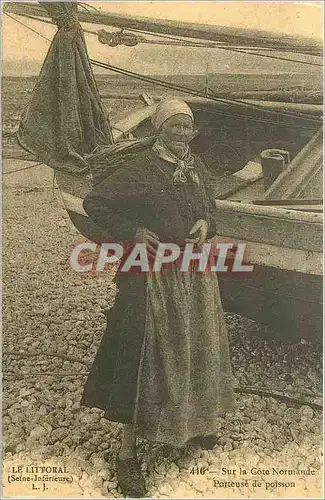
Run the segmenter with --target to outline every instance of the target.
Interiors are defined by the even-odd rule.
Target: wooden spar
[[[139,125],[139,124],[151,117],[155,109],[155,105],[148,106],[145,106],[135,110],[124,118],[113,124],[112,125],[113,135],[116,141],[134,131]],[[322,116],[322,106],[318,105],[308,105],[288,103],[275,103],[259,101],[249,101],[256,104],[267,105],[268,109],[276,111],[284,111],[299,112],[299,116],[295,120],[302,124],[304,123],[304,113],[306,113],[306,120],[308,120],[308,116]],[[184,100],[190,105],[202,106],[203,109],[207,108],[220,113],[229,109],[229,105],[222,103],[212,103],[209,99],[197,97],[189,97]],[[232,109],[232,112],[238,113],[238,117],[246,120],[248,116],[256,116],[256,120],[260,116],[262,116],[263,110],[259,109],[250,112],[244,111],[240,109]],[[290,120],[294,120],[292,117],[287,122],[288,126],[290,126]],[[312,128],[316,124],[308,124]],[[318,122],[315,126],[319,127]]]
[[[285,169],[281,173],[265,193],[265,200],[271,200],[274,198],[280,199],[295,198],[299,198],[308,184],[313,178],[317,172],[321,171],[323,164],[323,130],[322,126],[318,131]]]
[[[322,42],[314,39],[300,36],[295,36],[279,33],[274,33],[262,30],[253,30],[244,28],[219,26],[191,23],[171,20],[157,19],[105,12],[92,11],[88,12],[83,10],[78,12],[78,19],[81,22],[111,26],[119,28],[124,28],[148,31],[152,33],[164,34],[231,44],[254,47],[259,46],[305,54],[320,56],[322,55]],[[42,5],[36,5],[35,3],[11,2],[6,2],[4,7],[5,11],[23,16],[26,15],[42,18],[50,18]]]
[[[242,91],[218,92],[218,97],[223,98],[249,100],[248,102],[255,102],[255,98],[259,100],[265,105],[267,100],[279,103],[285,102],[286,110],[290,104],[298,104],[299,99],[299,104],[303,104],[303,108],[299,109],[299,112],[314,113],[314,111],[321,116],[321,111],[319,114],[319,109],[322,109],[322,106],[316,106],[322,104],[322,96],[321,91],[317,92],[317,96],[309,95],[307,91],[301,91],[297,97],[296,102],[286,103],[292,96],[292,90],[280,91],[268,90],[262,91]],[[140,93],[128,93],[106,92],[100,95],[101,99],[112,99],[138,101],[144,102]],[[164,97],[161,95],[154,95],[150,94],[154,101],[160,101]]]
[[[295,113],[304,114],[316,117],[322,117],[323,111],[323,106],[319,104],[292,103],[272,101],[267,101],[251,99],[244,99],[245,92],[236,94],[236,98],[243,98],[243,101],[253,105],[262,106],[266,109],[279,112],[284,111]],[[130,93],[125,94],[113,93],[100,94],[101,99],[120,99],[140,101],[143,102],[143,99],[140,94]],[[207,98],[195,97],[187,97],[185,100],[190,104],[207,104],[211,105],[211,101]],[[152,95],[153,100],[157,102],[164,98],[162,96]],[[227,98],[227,93],[218,93],[218,97],[223,97]]]
[[[279,211],[276,207],[269,207],[255,206],[249,203],[241,203],[225,200],[215,200],[217,210],[226,210],[230,212],[234,215],[243,214],[255,216],[261,216],[270,217],[283,220],[289,220],[297,222],[302,221],[305,223],[319,225],[319,229],[321,232],[322,222],[322,216],[317,214],[297,214],[296,212],[288,210],[283,210]]]
[[[274,199],[266,200],[268,199],[258,200],[254,200],[252,203],[256,205],[272,206],[293,205],[298,205],[296,206],[305,205],[312,205],[323,204],[323,199],[313,198],[315,199]]]

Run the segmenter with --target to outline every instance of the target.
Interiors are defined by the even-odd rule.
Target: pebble
[[[296,422],[298,419],[299,421],[299,414],[295,408],[289,408],[285,410],[284,414],[284,418],[285,422],[289,423]]]
[[[177,465],[175,463],[171,463],[171,464],[168,470],[168,476],[173,477],[177,477],[179,473],[179,469]],[[201,467],[201,465],[198,466]]]
[[[169,484],[167,483],[166,485],[166,483],[161,486],[160,486],[158,490],[161,495],[169,495],[170,491],[171,493],[171,488]]]
[[[300,413],[303,418],[307,420],[312,419],[314,415],[314,413],[313,409],[308,406],[302,406],[300,409]]]
[[[32,430],[30,434],[30,438],[38,440],[40,438],[46,435],[47,435],[47,430],[42,426],[37,426]]]
[[[223,446],[227,444],[227,440],[226,438],[222,436],[222,438],[221,436],[218,440],[218,445]]]
[[[60,442],[64,440],[69,434],[70,433],[69,429],[61,427],[54,429],[51,433],[51,441],[54,443],[58,441]]]
[[[34,391],[33,389],[22,388],[19,392],[19,396],[22,397],[26,397],[31,395]]]

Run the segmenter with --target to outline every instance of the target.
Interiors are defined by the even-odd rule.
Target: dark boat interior
[[[305,148],[319,130],[320,124],[318,117],[297,112],[297,116],[285,109],[276,112],[258,107],[250,106],[246,109],[242,106],[236,109],[233,105],[214,105],[210,103],[191,104],[195,116],[196,132],[191,142],[191,147],[193,152],[200,155],[210,172],[216,198],[240,201],[250,201],[264,198],[265,193],[277,176],[277,171],[271,176],[267,183],[263,180],[264,174],[261,159],[261,152],[271,149],[288,152],[289,163]],[[298,168],[304,171],[304,176],[308,176],[313,178],[309,186],[309,191],[302,196],[292,196],[288,193],[288,198],[306,198],[319,200],[318,206],[322,199],[322,168],[313,168],[312,161],[304,157],[303,165]],[[149,118],[141,122],[133,133],[133,137],[146,137],[151,136],[155,133]]]

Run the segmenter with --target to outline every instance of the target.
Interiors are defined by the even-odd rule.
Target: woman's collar
[[[168,146],[164,140],[161,136],[158,136],[158,137],[152,147],[153,151],[160,157],[165,160],[172,163],[176,163],[180,160],[184,160],[186,158],[190,155],[190,149],[188,144],[185,152],[182,156],[182,158],[181,158],[171,151]]]

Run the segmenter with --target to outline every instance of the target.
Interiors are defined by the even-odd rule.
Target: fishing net
[[[77,19],[77,4],[70,2],[51,3],[41,2],[58,27],[41,70],[28,107],[22,118],[18,133],[18,139],[22,147],[32,153],[41,161],[55,169],[67,171],[73,173],[81,173],[88,170],[88,165],[83,156],[112,143],[109,127],[100,99],[99,93],[88,57],[83,31]]]
[[[129,155],[141,150],[153,143],[153,139],[126,140],[113,144],[111,129],[100,100],[100,97],[88,56],[83,32],[77,18],[77,4],[73,2],[40,2],[57,26],[58,30],[53,39],[36,84],[33,90],[29,104],[22,118],[17,136],[21,146],[35,156],[38,160],[54,169],[58,186],[71,220],[77,229],[86,237],[97,242],[103,241],[106,236],[87,216],[82,207],[82,200],[93,187],[121,166]]]

